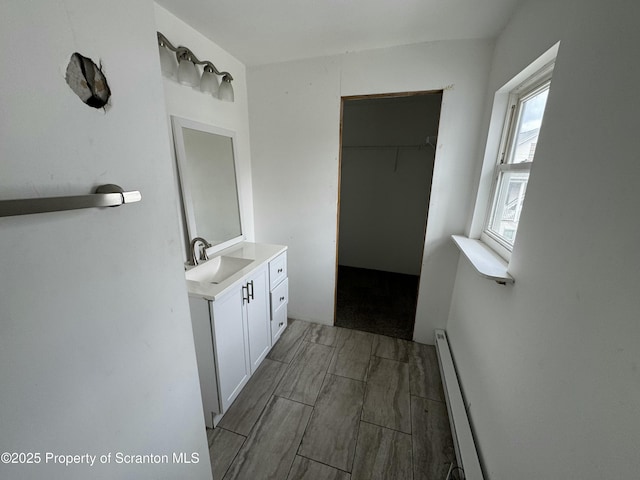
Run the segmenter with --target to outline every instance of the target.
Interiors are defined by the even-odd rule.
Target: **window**
[[[510,93],[506,119],[501,141],[494,178],[493,194],[484,233],[488,238],[510,253],[515,240],[530,173],[550,87],[553,64],[549,64],[532,76]]]

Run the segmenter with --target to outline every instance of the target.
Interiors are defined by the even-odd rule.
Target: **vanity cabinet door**
[[[222,412],[226,411],[247,382],[250,376],[250,365],[245,320],[244,322],[243,288],[237,287],[214,302],[210,302],[212,311],[214,346],[219,383],[219,394]]]
[[[251,372],[254,372],[268,353],[271,347],[271,339],[269,309],[269,285],[267,264],[247,277],[247,284],[249,300],[245,302],[248,330],[249,350],[251,365]]]

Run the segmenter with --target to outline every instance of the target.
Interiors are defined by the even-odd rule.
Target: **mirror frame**
[[[191,193],[191,189],[186,180],[186,165],[188,161],[184,144],[183,128],[209,133],[230,138],[232,142],[232,150],[240,227],[240,235],[212,246],[205,251],[209,257],[213,256],[218,252],[245,240],[244,225],[244,220],[241,189],[238,168],[237,149],[235,132],[233,131],[172,115],[171,120],[179,183],[182,195],[182,199],[187,235],[187,257],[189,253],[189,244],[193,238],[199,236],[195,219],[195,215]]]

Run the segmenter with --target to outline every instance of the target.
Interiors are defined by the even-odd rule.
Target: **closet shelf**
[[[406,145],[345,145],[341,147],[344,149],[398,149],[402,148],[407,149],[423,149],[429,147],[435,148],[433,144],[426,144]]]

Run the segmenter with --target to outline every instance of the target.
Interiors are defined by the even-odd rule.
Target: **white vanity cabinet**
[[[269,311],[269,296],[268,269],[265,265],[258,268],[235,286],[214,301],[190,297],[190,304],[202,394],[207,425],[213,428],[213,420],[207,412],[219,414],[226,411],[271,349],[271,331]]]
[[[247,278],[246,289],[246,297],[244,305],[248,330],[248,342],[251,374],[253,374],[262,361],[266,356],[272,346],[269,311],[269,294],[268,269],[266,265],[253,272],[251,276]]]
[[[223,413],[230,405],[250,378],[251,372],[243,310],[243,289],[238,287],[222,295],[214,303],[202,298],[190,297],[189,299],[201,393],[206,425],[213,429],[215,416]]]
[[[273,345],[278,340],[284,330],[287,326],[288,283],[287,272],[287,252],[285,251],[269,262],[271,309],[270,313],[271,319],[271,337]]]
[[[241,284],[214,302],[210,302],[211,308],[212,335],[218,374],[219,396],[222,412],[226,411],[250,377],[258,367],[271,348],[269,314],[268,272],[266,266],[257,269],[243,280]]]
[[[217,369],[217,378],[219,402],[219,409],[210,411],[217,413],[222,413],[228,408],[239,393],[250,377],[251,373],[245,322],[244,317],[244,300],[243,295],[245,291],[244,287],[237,287],[214,302],[205,301],[210,307],[210,320],[212,327],[212,340],[215,365]]]
[[[227,258],[219,262],[218,271],[236,264],[245,266],[219,283],[209,281],[214,273],[206,270],[213,268],[204,264],[187,273],[190,308],[206,426],[213,427],[236,398],[270,350],[273,342],[286,327],[286,303],[288,299],[286,272],[286,247],[247,243],[236,249],[225,250]],[[238,262],[237,259],[251,258],[251,262]],[[215,265],[215,258],[210,265]]]

